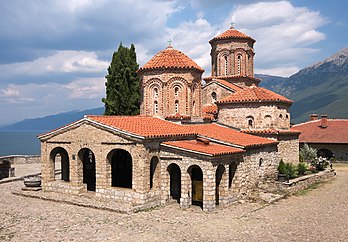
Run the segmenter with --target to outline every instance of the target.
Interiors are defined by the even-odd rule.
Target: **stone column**
[[[186,170],[181,170],[181,193],[180,204],[182,208],[188,208],[192,203],[192,189],[191,178],[189,174]]]
[[[203,210],[206,211],[210,211],[214,209],[215,207],[215,169],[214,171],[212,164],[211,166],[208,170],[206,167],[203,171]]]

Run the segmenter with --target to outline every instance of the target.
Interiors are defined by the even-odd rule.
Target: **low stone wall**
[[[1,156],[0,158],[0,162],[4,161],[8,161],[12,164],[10,165],[17,164],[27,164],[40,163],[41,159],[41,156],[39,155],[12,155],[8,156]]]
[[[304,176],[289,180],[289,182],[285,182],[281,183],[281,190],[282,190],[289,194],[292,194],[298,191],[305,189],[311,185],[317,182],[327,181],[329,180],[336,175],[336,174],[335,170],[331,169],[333,170],[327,170],[312,174]]]

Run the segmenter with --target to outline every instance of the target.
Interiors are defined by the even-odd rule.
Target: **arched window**
[[[174,92],[176,97],[177,96],[179,95],[179,87],[175,87]]]
[[[252,116],[248,116],[247,118],[246,116],[247,124],[248,128],[250,129],[254,127],[254,118]]]
[[[156,87],[152,90],[154,90],[154,98],[158,98],[158,88]]]
[[[179,102],[177,99],[175,102],[175,113],[179,113]]]
[[[226,54],[224,57],[225,68],[224,72],[225,70],[225,74],[227,77],[228,69],[228,60]]]
[[[154,114],[158,114],[158,102],[156,101],[154,101]]]
[[[242,59],[241,55],[238,55],[237,60],[237,74],[240,75],[241,73],[241,59]]]
[[[260,158],[259,161],[259,167],[261,167],[263,163],[263,158]]]
[[[211,95],[212,99],[212,103],[215,103],[217,100],[217,94],[214,92],[213,91]]]
[[[281,115],[280,113],[279,118],[282,119],[283,117],[282,113]]]

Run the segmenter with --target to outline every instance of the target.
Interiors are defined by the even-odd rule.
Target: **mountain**
[[[81,111],[76,111],[66,112],[39,118],[28,119],[0,128],[0,130],[51,130],[62,126],[75,121],[79,119],[83,118],[84,115],[101,115],[104,111],[104,107],[99,107],[101,108],[97,108]]]
[[[276,79],[278,77],[266,76],[260,85],[283,95],[295,101],[291,108],[292,118],[292,122],[296,123],[306,121],[311,113],[326,114],[333,118],[348,118],[348,48],[345,48],[324,60],[301,70],[288,78],[280,79],[277,84]]]

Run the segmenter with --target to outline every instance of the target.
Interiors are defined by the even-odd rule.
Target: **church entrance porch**
[[[87,191],[95,191],[96,189],[96,169],[95,158],[94,154],[90,149],[86,148],[85,148],[79,151],[79,157],[82,162],[83,166],[83,183],[87,185]]]
[[[109,160],[111,164],[111,186],[113,187],[132,188],[132,159],[131,155],[128,151],[121,149],[116,149],[112,151],[111,151],[109,155],[107,155],[112,157]]]
[[[180,203],[181,193],[181,171],[178,165],[174,164],[170,164],[167,169],[168,173],[169,171],[170,181],[170,196],[171,198],[176,200],[179,204]]]
[[[192,165],[188,170],[189,173],[191,178],[192,194],[191,192],[192,205],[196,205],[201,207],[202,209],[203,207],[203,175],[202,171],[200,167],[196,165]]]

